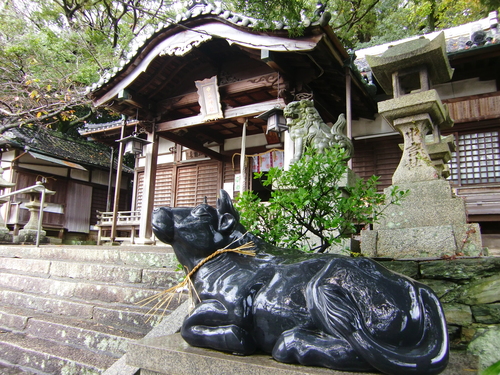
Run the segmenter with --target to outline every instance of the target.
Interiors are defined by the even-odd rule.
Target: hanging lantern
[[[268,121],[267,122],[267,127],[266,134],[270,132],[280,133],[288,130],[288,126],[286,124],[286,120],[283,115],[283,110],[279,107],[275,107],[255,117]]]
[[[124,138],[120,139],[116,141],[124,144],[124,154],[133,154],[137,156],[142,154],[144,145],[152,143],[152,142],[141,138],[136,135],[138,134],[134,132],[133,134]]]

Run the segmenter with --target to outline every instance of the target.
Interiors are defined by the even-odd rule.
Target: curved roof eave
[[[255,49],[265,49],[277,52],[301,52],[310,51],[314,49],[325,34],[321,33],[317,35],[310,36],[293,39],[277,36],[251,33],[225,23],[211,21],[206,23],[169,35],[143,56],[137,55],[134,60],[140,60],[134,68],[120,80],[117,76],[112,77],[106,82],[95,88],[91,94],[95,106],[102,105],[111,100],[121,91],[125,89],[143,72],[145,72],[151,61],[158,56],[164,55],[177,56],[183,56],[187,54],[194,48],[205,42],[217,38],[225,39],[230,44],[236,44],[240,46]],[[103,86],[107,83],[113,86],[107,90]],[[106,91],[100,96],[96,95],[102,90]],[[112,82],[115,78],[119,80],[113,85]],[[160,38],[164,37],[164,34],[156,37]],[[151,39],[148,44],[153,42]]]

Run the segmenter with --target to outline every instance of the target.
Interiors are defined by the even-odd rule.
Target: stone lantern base
[[[397,184],[401,190],[409,190],[409,196],[399,205],[390,205],[386,210],[382,219],[374,226],[373,230],[363,230],[361,236],[361,250],[364,256],[390,258],[403,258],[450,257],[458,255],[473,256],[481,255],[483,251],[479,224],[467,224],[466,219],[465,201],[461,198],[454,196],[449,181],[440,179],[402,184]]]
[[[0,228],[0,243],[12,243],[13,241],[13,236],[9,231],[7,228]]]
[[[18,235],[14,240],[15,243],[36,243],[37,235],[38,231],[37,230],[29,229],[20,229]],[[39,243],[41,244],[45,244],[49,243],[49,239],[46,235],[46,231],[42,230],[41,232],[40,230],[40,239]]]

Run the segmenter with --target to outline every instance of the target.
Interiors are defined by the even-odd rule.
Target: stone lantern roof
[[[423,37],[401,44],[399,44],[387,49],[381,56],[366,56],[367,61],[371,68],[380,85],[387,94],[393,94],[393,74],[397,72],[403,72],[409,69],[421,66],[425,67],[429,79],[432,84],[436,84],[448,82],[451,79],[453,72],[446,54],[444,33],[440,33],[436,38],[430,40]],[[419,83],[409,82],[410,87],[417,87]]]

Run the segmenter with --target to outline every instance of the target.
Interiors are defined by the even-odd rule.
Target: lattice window
[[[500,183],[500,158],[499,133],[495,131],[478,133],[468,134],[462,134],[458,136],[458,146],[456,152],[449,164],[451,173],[450,180],[454,183],[461,185],[475,184]]]

